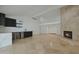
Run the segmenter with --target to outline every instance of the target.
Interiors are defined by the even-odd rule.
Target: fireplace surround
[[[71,39],[72,39],[72,31],[64,31],[63,35],[64,33],[64,37]]]

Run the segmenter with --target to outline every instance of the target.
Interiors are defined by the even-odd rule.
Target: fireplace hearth
[[[63,35],[64,33],[64,37],[71,39],[72,39],[72,31],[64,31]]]

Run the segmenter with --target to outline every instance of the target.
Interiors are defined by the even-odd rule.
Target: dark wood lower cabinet
[[[32,31],[28,31],[30,32],[24,32],[24,38],[31,37],[32,35]]]
[[[16,32],[12,32],[12,42],[13,44],[16,39]]]
[[[16,39],[21,39],[21,32],[16,32]]]
[[[29,37],[32,37],[32,31],[28,31],[26,32],[12,32],[12,39],[13,43],[16,39],[21,39]]]

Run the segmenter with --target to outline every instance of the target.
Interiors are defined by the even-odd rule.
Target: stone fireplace
[[[65,6],[60,9],[61,13],[60,11],[61,15],[61,35],[67,38],[69,38],[73,40],[79,40],[78,37],[79,39],[79,5],[72,5],[68,6]]]

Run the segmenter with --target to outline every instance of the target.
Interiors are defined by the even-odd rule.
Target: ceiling
[[[59,5],[0,5],[0,12],[2,12],[6,14],[6,15],[13,16],[34,16],[42,14],[42,13],[51,9],[53,10],[59,8],[63,6]]]

